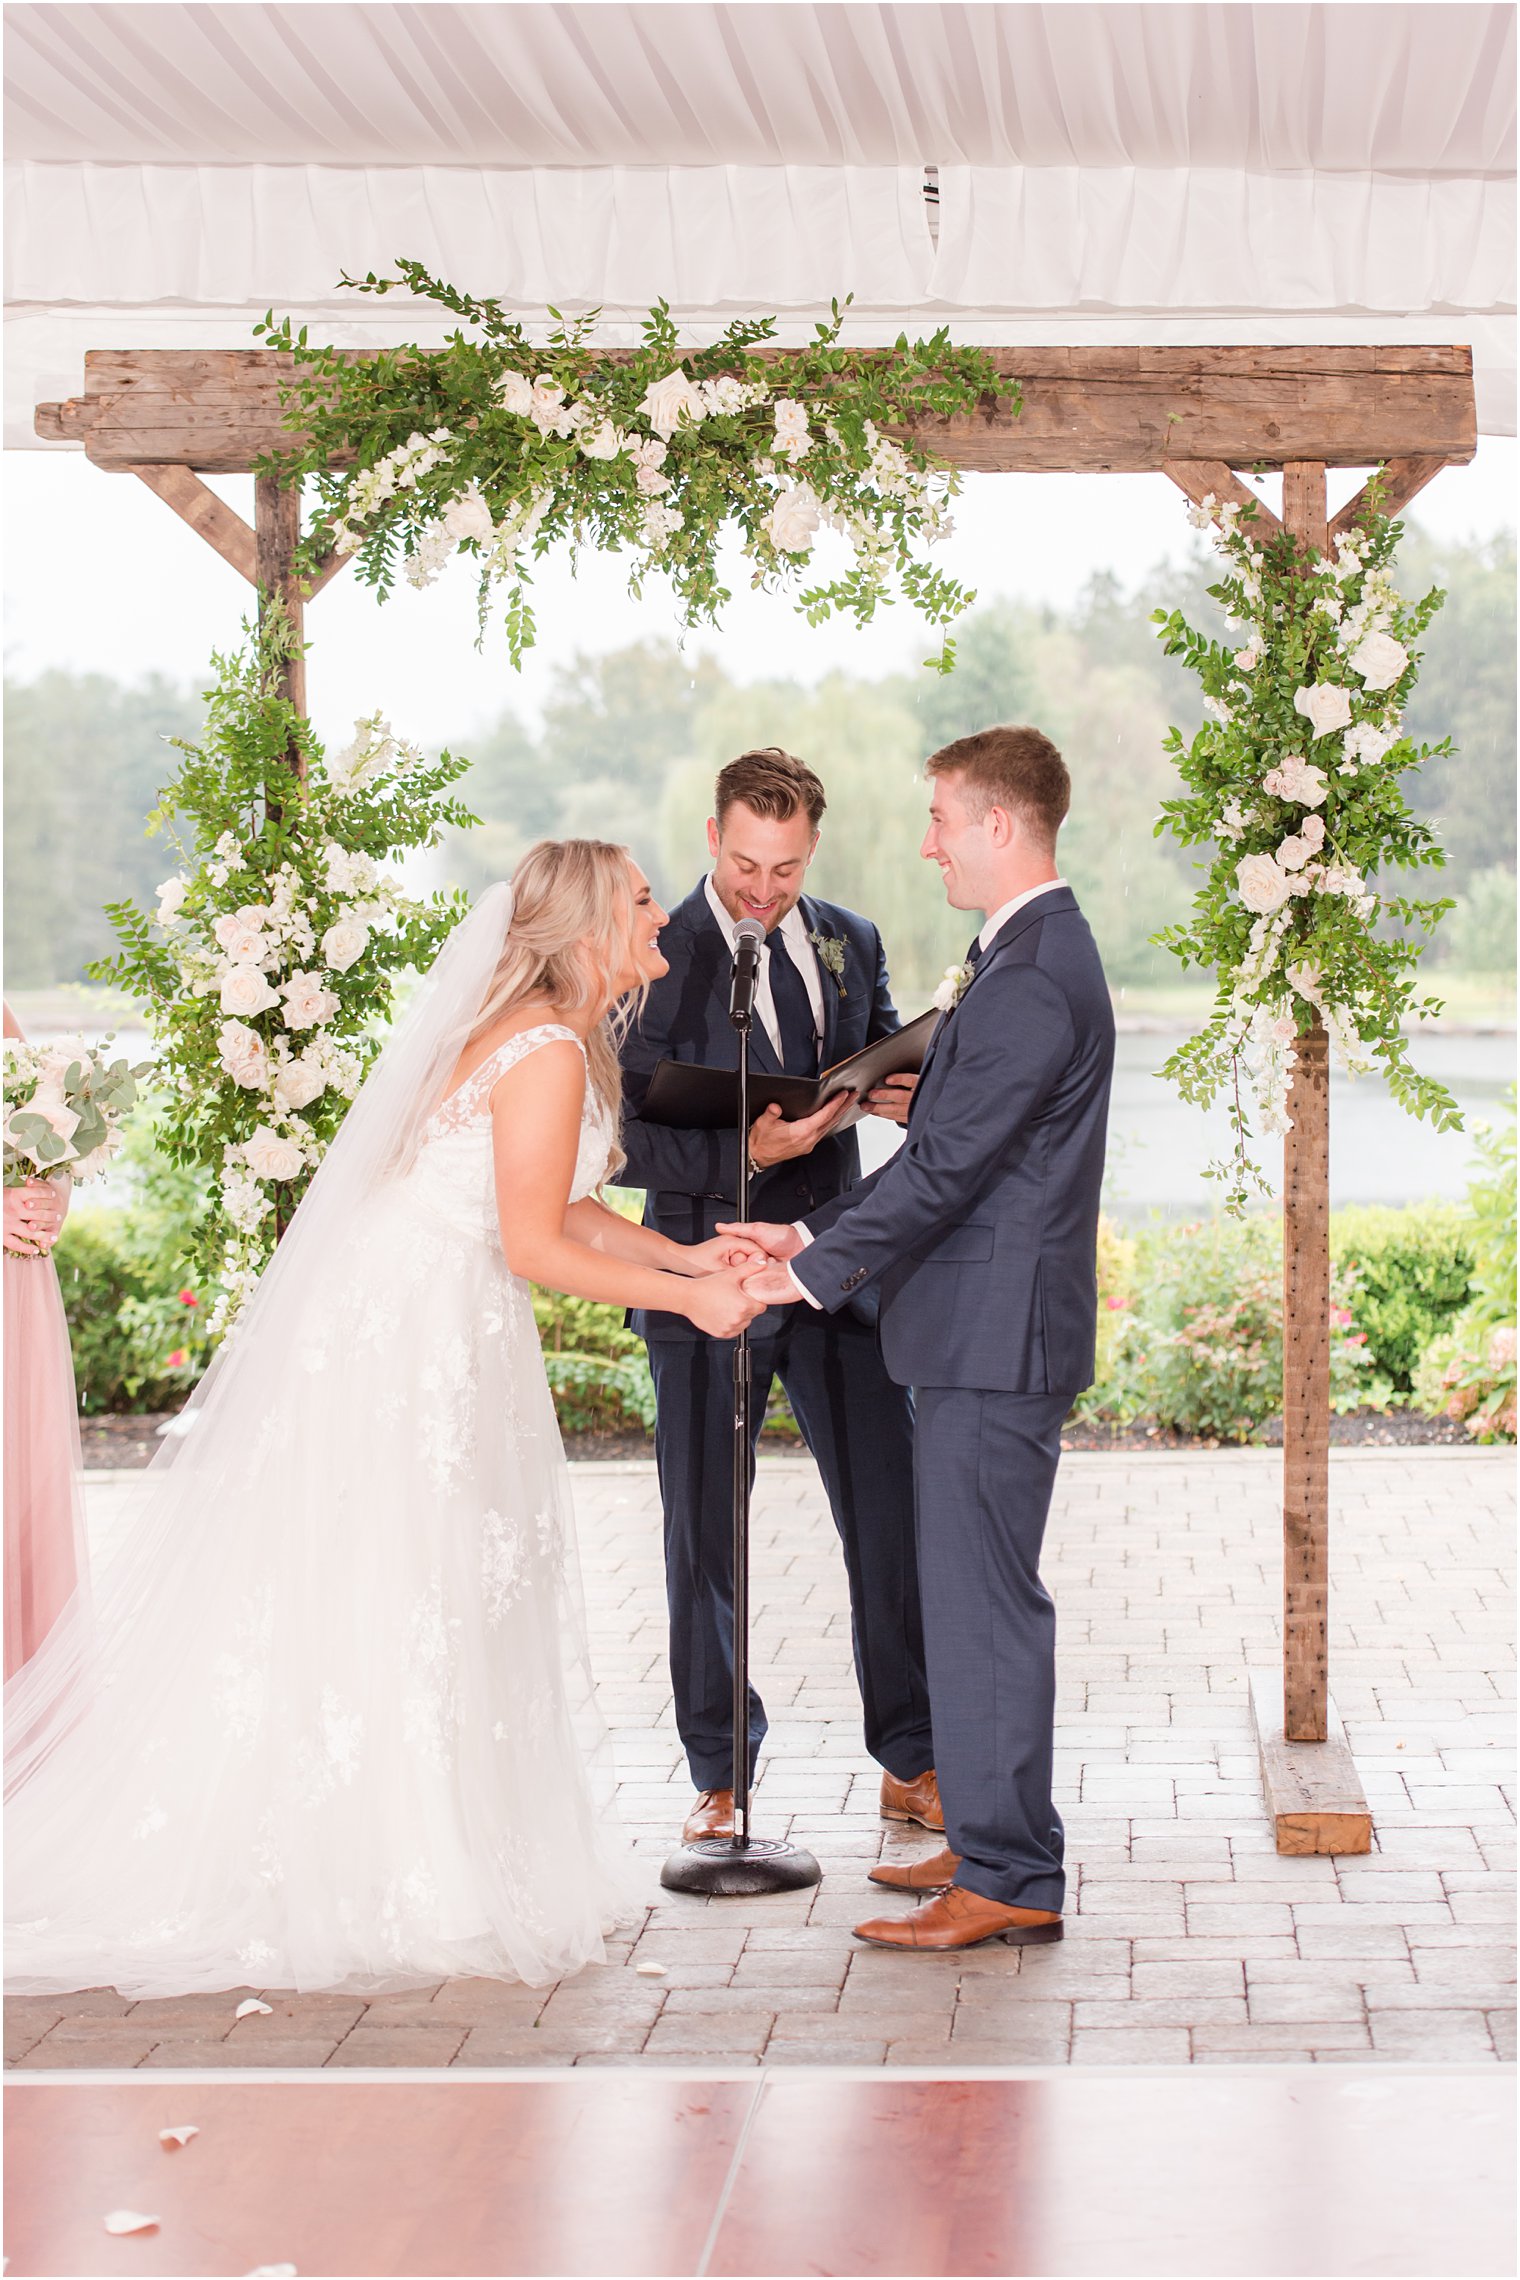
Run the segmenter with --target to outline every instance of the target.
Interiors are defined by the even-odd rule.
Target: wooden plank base
[[[1274,1826],[1277,1853],[1285,1855],[1330,1854],[1365,1854],[1371,1851],[1371,1816],[1342,1724],[1332,1701],[1327,1701],[1327,1738],[1321,1742],[1289,1742],[1284,1735],[1282,1670],[1275,1667],[1251,1671],[1251,1698],[1267,1804]]]

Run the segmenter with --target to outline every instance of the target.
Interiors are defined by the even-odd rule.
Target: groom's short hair
[[[979,818],[995,805],[1017,814],[1034,836],[1051,849],[1070,808],[1071,786],[1069,772],[1057,748],[1048,737],[1034,727],[1001,724],[957,739],[934,753],[924,766],[927,776],[953,775],[961,780],[968,806]]]
[[[827,805],[822,782],[804,762],[777,746],[750,750],[726,765],[718,775],[715,788],[715,814],[720,830],[729,806],[740,801],[758,816],[785,822],[804,809],[815,832]]]

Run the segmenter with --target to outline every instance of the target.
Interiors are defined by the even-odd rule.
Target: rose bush
[[[176,843],[180,864],[161,886],[153,915],[128,902],[108,908],[123,951],[90,971],[141,996],[168,1095],[161,1142],[174,1162],[212,1175],[190,1248],[200,1273],[219,1285],[209,1329],[224,1331],[246,1299],[356,1093],[392,1008],[395,977],[430,961],[464,906],[456,893],[417,898],[385,864],[392,855],[437,844],[441,826],[476,821],[447,791],[468,764],[446,754],[431,762],[377,718],[357,723],[354,742],[330,762],[308,725],[277,692],[290,632],[276,614],[237,656],[216,659],[205,732],[164,791],[148,825]],[[297,782],[287,759],[292,747],[304,756],[305,775]]]
[[[1243,647],[1205,638],[1177,611],[1154,614],[1167,654],[1180,655],[1202,683],[1208,720],[1188,745],[1174,728],[1167,737],[1187,790],[1164,803],[1155,830],[1212,853],[1190,917],[1153,937],[1185,964],[1213,970],[1218,990],[1211,1019],[1164,1066],[1186,1100],[1203,1106],[1224,1095],[1234,1138],[1229,1162],[1212,1170],[1227,1182],[1227,1208],[1238,1215],[1252,1186],[1267,1188],[1252,1158],[1248,1100],[1262,1133],[1289,1131],[1296,1039],[1318,1018],[1342,1066],[1354,1074],[1377,1066],[1398,1103],[1444,1130],[1461,1125],[1451,1094],[1411,1065],[1403,1025],[1440,1011],[1438,1000],[1416,998],[1414,975],[1422,947],[1451,901],[1411,899],[1383,888],[1388,869],[1442,865],[1444,853],[1404,800],[1400,776],[1450,746],[1422,747],[1403,734],[1401,714],[1417,674],[1419,637],[1443,598],[1434,591],[1412,606],[1398,593],[1388,569],[1402,526],[1377,513],[1336,543],[1333,555],[1299,549],[1286,529],[1267,533],[1250,510],[1208,496],[1190,515],[1224,557],[1224,578],[1208,590],[1250,637]]]

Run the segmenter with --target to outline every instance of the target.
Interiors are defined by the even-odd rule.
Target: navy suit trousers
[[[911,1396],[887,1377],[873,1327],[846,1310],[831,1317],[799,1304],[782,1315],[774,1335],[752,1340],[751,1426],[757,1439],[773,1379],[779,1376],[823,1479],[842,1544],[850,1593],[853,1643],[868,1751],[900,1779],[914,1779],[935,1764],[914,1559],[913,1429]],[[671,1671],[677,1724],[697,1789],[727,1789],[732,1772],[732,1342],[651,1338],[647,1346],[657,1394],[656,1449],[664,1514]],[[751,1764],[768,1729],[763,1703],[750,1689]],[[763,1607],[766,1586],[760,1576],[754,1602]]]
[[[1070,1396],[919,1387],[915,1393],[919,1569],[939,1787],[946,1818],[946,1843],[963,1860],[955,1881],[991,1900],[1025,1908],[1062,1909],[1064,1830],[1052,1800],[1055,1610],[1037,1571]]]

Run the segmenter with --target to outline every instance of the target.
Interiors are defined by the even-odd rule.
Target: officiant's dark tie
[[[769,976],[784,1070],[788,1075],[815,1076],[819,1073],[817,1031],[814,1013],[805,980],[777,931],[770,936]]]
[[[985,954],[979,933],[972,941],[968,948],[964,962],[975,972]]]

